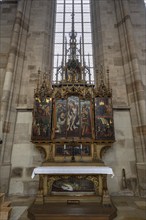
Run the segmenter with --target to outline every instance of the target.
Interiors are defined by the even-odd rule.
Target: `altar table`
[[[28,215],[30,219],[35,220],[44,220],[48,219],[55,220],[70,220],[79,219],[84,220],[88,219],[93,220],[112,220],[116,215],[116,209],[113,205],[108,193],[107,184],[107,175],[111,175],[112,178],[114,175],[112,168],[105,166],[75,166],[43,166],[35,168],[32,173],[32,179],[35,175],[39,175],[39,190],[34,203],[28,210]],[[61,196],[54,195],[52,192],[52,186],[54,182],[59,179],[63,180],[64,179],[74,177],[80,179],[85,178],[92,181],[94,183],[94,187],[95,191],[93,195],[87,194],[87,195],[82,192],[79,193],[73,192],[75,194],[68,193]],[[55,206],[53,205],[55,200]]]
[[[112,168],[104,166],[72,166],[67,166],[69,167],[63,166],[44,166],[40,167],[34,168],[32,175],[32,177],[33,179],[35,175],[40,174],[58,175],[69,175],[69,174],[73,175],[77,174],[75,175],[91,174],[89,175],[104,174],[110,174],[113,178],[114,174]]]

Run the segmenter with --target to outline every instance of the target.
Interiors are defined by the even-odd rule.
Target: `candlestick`
[[[64,144],[64,162],[66,162],[66,151],[65,153],[66,148],[66,144]]]
[[[81,155],[80,161],[82,161],[82,143],[80,146],[80,157]]]

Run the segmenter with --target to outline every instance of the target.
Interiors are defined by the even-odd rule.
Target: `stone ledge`
[[[17,107],[16,110],[19,111],[24,112],[28,112],[33,110],[33,108],[21,107]]]
[[[118,111],[122,110],[125,111],[129,111],[130,110],[130,106],[113,106],[113,110],[118,110]]]

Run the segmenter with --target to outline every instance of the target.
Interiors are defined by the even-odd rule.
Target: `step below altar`
[[[88,203],[90,202],[85,203],[79,202],[81,203],[74,204],[70,204],[66,203],[56,203],[34,204],[29,208],[28,213],[28,218],[32,220],[76,220],[74,219],[81,220],[113,220],[116,216],[116,208],[113,206],[104,206],[100,204],[94,202]]]

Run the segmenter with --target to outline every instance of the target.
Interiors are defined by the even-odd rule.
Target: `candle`
[[[66,144],[64,144],[64,151],[66,148]]]
[[[82,161],[82,144],[80,144],[80,161]]]

